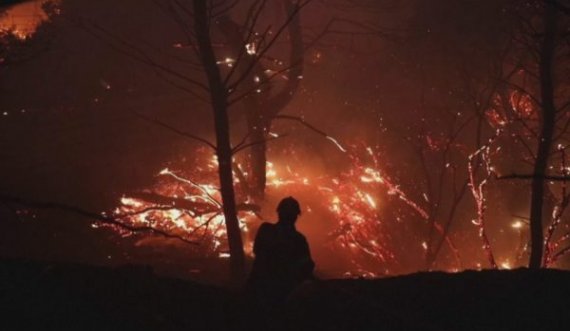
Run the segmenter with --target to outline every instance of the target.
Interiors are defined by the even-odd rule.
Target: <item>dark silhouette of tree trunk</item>
[[[191,49],[198,58],[198,63],[192,63],[193,67],[200,68],[204,71],[207,83],[202,82],[191,74],[179,71],[168,62],[153,55],[149,55],[146,48],[137,45],[92,22],[86,21],[74,21],[77,25],[85,29],[117,51],[154,69],[170,84],[209,104],[213,114],[216,143],[211,143],[206,139],[184,132],[158,120],[154,120],[139,116],[185,137],[204,143],[215,150],[219,165],[218,170],[223,212],[225,219],[230,254],[232,278],[238,282],[244,275],[244,253],[237,211],[243,204],[236,206],[236,197],[233,184],[234,168],[241,185],[247,186],[244,191],[251,191],[244,181],[245,177],[233,161],[233,155],[243,149],[247,148],[253,151],[255,185],[262,198],[265,186],[266,140],[270,139],[268,135],[271,122],[276,116],[290,101],[302,78],[303,42],[298,14],[311,0],[300,1],[282,0],[287,16],[285,22],[273,31],[268,27],[263,34],[259,35],[254,32],[258,18],[268,1],[256,2],[249,7],[249,15],[243,27],[229,19],[229,12],[234,6],[229,6],[215,14],[215,9],[221,9],[214,2],[203,0],[192,0],[190,9],[177,0],[159,6],[164,10],[177,22],[190,41]],[[254,100],[251,107],[246,108],[247,112],[249,133],[242,142],[235,146],[231,145],[228,111],[231,106],[248,98]],[[273,74],[267,75],[262,62],[279,37],[288,31],[292,46],[288,66],[273,70]],[[220,44],[212,40],[211,35],[215,24],[230,36],[226,46],[238,55],[233,61],[228,74],[223,73],[214,50]],[[273,79],[284,75],[288,78],[283,89],[276,93],[269,93]],[[248,46],[259,41],[259,49],[252,53]],[[267,93],[256,93],[260,89],[267,89]]]
[[[256,200],[263,200],[266,183],[266,147],[264,128],[262,108],[264,101],[267,97],[266,91],[268,87],[260,88],[260,93],[254,92],[259,84],[261,77],[265,76],[264,69],[261,63],[256,57],[249,54],[243,54],[245,46],[247,42],[244,38],[244,34],[243,27],[231,19],[227,14],[219,19],[218,24],[227,39],[228,46],[235,57],[243,57],[236,70],[239,75],[248,77],[241,84],[242,88],[252,92],[243,98],[242,103],[247,123],[247,128],[248,142],[253,144],[250,148],[250,169],[251,177],[247,183],[248,193]]]
[[[545,1],[544,16],[543,15],[544,32],[540,47],[540,55],[539,64],[542,117],[542,126],[538,143],[538,148],[531,187],[531,202],[530,219],[531,241],[531,252],[529,264],[529,268],[540,268],[542,264],[543,246],[543,212],[545,184],[550,151],[551,151],[555,126],[555,116],[556,110],[554,100],[553,71],[553,62],[556,44],[555,41],[557,26],[557,11],[554,5],[550,1]]]
[[[230,260],[232,279],[237,282],[245,276],[244,261],[244,253],[242,239],[238,221],[233,183],[232,162],[232,149],[230,139],[230,131],[228,115],[228,100],[227,91],[222,78],[213,49],[210,37],[209,17],[208,13],[207,2],[203,0],[193,0],[195,32],[200,60],[206,73],[210,94],[211,105],[213,113],[216,142],[216,153],[219,165],[218,170],[223,207],[230,253]]]

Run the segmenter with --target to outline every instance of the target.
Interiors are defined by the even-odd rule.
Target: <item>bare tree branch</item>
[[[176,235],[148,226],[134,226],[126,224],[120,221],[123,216],[119,215],[112,217],[99,213],[88,211],[79,207],[67,204],[55,202],[31,200],[4,194],[0,194],[0,199],[3,203],[20,205],[27,208],[38,209],[48,209],[65,211],[106,224],[118,227],[125,230],[135,233],[148,232],[163,236],[163,237],[177,239],[188,244],[198,245],[199,243],[180,236]]]
[[[540,178],[551,181],[570,181],[570,176],[565,176],[549,175],[539,176],[532,174],[519,174],[513,173],[513,174],[502,176],[497,176],[496,179],[498,180],[519,179],[531,179]]]
[[[205,144],[211,148],[215,151],[217,148],[213,143],[204,138],[182,131],[156,119],[150,118],[146,116],[136,112],[134,112],[135,116],[146,121],[167,129],[170,131],[182,136]]]
[[[279,28],[272,39],[268,42],[266,46],[256,54],[256,58],[260,59],[268,52],[288,26],[305,6],[309,4],[313,0],[306,0],[296,4],[294,10],[292,10],[286,20]],[[256,61],[252,61],[252,62],[246,69],[241,76],[237,78],[235,82],[234,82],[228,86],[228,89],[233,90],[245,79],[249,76],[250,72],[254,69]]]
[[[241,151],[253,146],[261,144],[279,139],[284,137],[287,135],[279,135],[275,137],[271,137],[257,141],[254,141],[250,143],[239,145],[236,146],[232,151],[233,154],[236,154]]]
[[[197,87],[206,92],[209,90],[207,86],[202,83],[187,76],[169,67],[155,61],[138,47],[120,37],[97,24],[93,22],[89,22],[82,20],[76,20],[75,24],[82,28],[98,39],[105,43],[118,52],[146,65],[159,69],[164,72],[193,86]]]

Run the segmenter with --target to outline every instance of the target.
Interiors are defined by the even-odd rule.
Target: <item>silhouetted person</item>
[[[265,222],[260,227],[256,236],[253,249],[255,258],[248,282],[248,290],[259,301],[270,305],[283,303],[291,292],[304,281],[313,278],[314,263],[311,258],[308,244],[304,236],[294,228],[296,221],[301,212],[299,204],[293,197],[286,197],[277,206],[278,222],[274,224]]]

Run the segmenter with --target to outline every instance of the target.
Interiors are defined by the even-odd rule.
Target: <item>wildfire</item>
[[[198,183],[177,174],[173,170],[164,169],[157,175],[160,179],[157,185],[150,190],[132,194],[128,197],[121,198],[121,204],[113,213],[127,224],[134,226],[149,226],[201,244],[197,246],[198,251],[207,256],[227,257],[228,251],[226,245],[226,230],[220,202],[221,200],[218,188],[214,184],[214,178],[207,178],[211,181]],[[243,206],[240,210],[240,226],[244,234],[248,235],[248,224],[251,223],[251,219],[256,218],[254,209]],[[251,252],[251,241],[246,240],[246,252]],[[133,234],[117,228],[125,237]]]
[[[391,238],[380,212],[382,202],[380,192],[395,196],[426,222],[429,218],[427,212],[411,199],[382,172],[379,155],[370,147],[352,145],[344,149],[350,161],[345,170],[333,175],[312,174],[304,167],[296,167],[292,159],[267,162],[267,195],[278,197],[291,194],[311,197],[310,203],[305,203],[306,211],[325,220],[326,238],[319,248],[313,250],[330,250],[337,256],[342,256],[349,265],[345,266],[349,274],[368,275],[389,272],[388,268],[397,260],[388,243]],[[141,192],[130,194],[121,198],[119,207],[114,210],[114,215],[128,225],[152,227],[198,243],[196,249],[204,256],[228,258],[227,236],[221,204],[217,173],[217,160],[210,150],[200,149],[195,152],[197,163],[191,172],[166,168],[158,172],[155,186]],[[252,205],[238,178],[247,180],[249,175],[244,166],[237,162],[236,167],[241,173],[234,176],[240,224],[243,233],[246,253],[251,255],[254,231],[264,218],[260,214],[261,206]],[[134,233],[117,228],[123,236],[130,236]],[[450,239],[445,238],[453,253],[457,253]],[[444,229],[436,222],[434,227],[442,234]],[[424,242],[421,247],[427,249]]]
[[[31,36],[36,30],[39,25],[49,19],[48,16],[42,7],[47,3],[57,4],[60,1],[39,0],[35,0],[12,6],[0,17],[0,31],[8,31],[18,38],[24,40]]]
[[[379,201],[374,193],[385,183],[377,168],[355,164],[354,167],[334,177],[328,176],[317,176],[292,170],[293,166],[283,163],[267,162],[267,193],[279,196],[281,191],[294,192],[311,192],[322,205],[307,207],[307,211],[319,210],[324,211],[329,222],[327,247],[333,251],[340,250],[353,257],[351,262],[362,270],[359,260],[361,255],[381,263],[393,260],[395,255],[385,245],[386,235],[378,215]],[[113,211],[114,215],[130,226],[149,226],[200,243],[196,249],[207,256],[227,257],[226,230],[221,209],[220,194],[217,184],[217,162],[214,156],[204,149],[200,149],[197,153],[199,163],[191,173],[166,168],[157,173],[157,182],[152,188],[122,197],[119,206]],[[240,189],[239,180],[235,180],[240,223],[244,238],[246,253],[251,254],[253,238],[249,236],[260,223],[259,206],[249,205],[250,198]],[[124,236],[130,236],[134,233],[116,228]],[[238,163],[240,169],[245,168]]]

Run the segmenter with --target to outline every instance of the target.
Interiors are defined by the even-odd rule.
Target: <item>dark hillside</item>
[[[456,274],[426,273],[376,280],[330,280],[307,286],[296,293],[281,317],[270,316],[270,322],[294,330],[568,330],[570,323],[570,311],[566,303],[570,295],[570,273],[556,270],[465,272]],[[84,330],[88,329],[153,330],[208,330],[253,328],[252,317],[258,319],[262,312],[245,303],[234,292],[182,280],[160,278],[149,269],[133,266],[114,269],[70,264],[53,264],[4,260],[0,268],[2,316],[7,330],[52,329]]]

